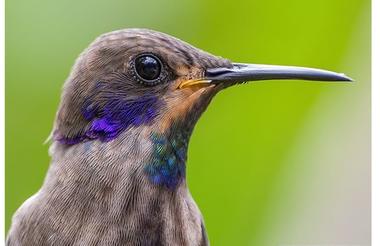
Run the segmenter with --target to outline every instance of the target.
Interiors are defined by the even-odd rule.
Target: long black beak
[[[346,75],[325,70],[301,67],[288,66],[266,65],[251,64],[233,63],[233,68],[208,68],[205,74],[205,79],[209,80],[212,83],[217,84],[223,82],[232,82],[236,83],[241,82],[262,80],[283,79],[309,80],[320,81],[351,81],[353,80]]]

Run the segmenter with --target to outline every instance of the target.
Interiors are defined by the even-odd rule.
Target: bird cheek
[[[186,118],[192,110],[194,105],[199,101],[201,97],[209,88],[201,88],[196,90],[192,88],[187,88],[185,89],[177,89],[170,94],[165,97],[165,104],[166,106],[165,111],[161,114],[160,127],[160,131],[164,132],[173,124],[179,121],[185,120]]]

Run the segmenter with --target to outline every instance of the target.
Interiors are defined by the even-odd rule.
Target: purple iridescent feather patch
[[[77,144],[77,143],[92,139],[98,139],[104,142],[115,139],[121,132],[130,127],[134,127],[142,125],[150,124],[157,115],[159,110],[162,106],[163,102],[153,95],[146,95],[132,100],[128,100],[116,97],[107,101],[104,106],[101,107],[89,99],[84,105],[82,112],[83,117],[90,122],[88,129],[83,134],[70,138],[56,134],[56,140],[62,143],[69,145]]]

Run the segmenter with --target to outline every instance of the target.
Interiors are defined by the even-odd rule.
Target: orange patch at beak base
[[[201,79],[193,79],[191,80],[186,80],[182,82],[179,84],[178,89],[181,89],[189,87],[193,87],[193,86],[197,87],[201,87],[210,86],[211,84],[211,80]]]

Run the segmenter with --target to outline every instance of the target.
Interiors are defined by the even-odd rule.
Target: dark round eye
[[[150,83],[155,84],[156,82],[155,80],[159,78],[161,72],[162,66],[161,61],[156,57],[152,55],[141,55],[135,59],[135,69],[138,76],[144,81]]]

